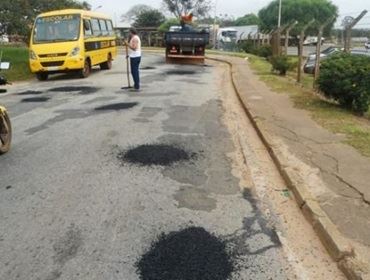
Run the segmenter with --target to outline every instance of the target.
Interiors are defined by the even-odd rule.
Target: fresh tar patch
[[[171,232],[167,234],[162,233],[158,238],[158,240],[152,243],[150,249],[140,258],[136,264],[138,274],[142,280],[223,280],[229,279],[234,269],[232,257],[227,253],[226,244],[224,241],[200,227],[191,227],[180,231]]]
[[[148,66],[140,68],[140,70],[153,70],[157,68],[155,67]]]
[[[188,70],[169,70],[165,73],[168,75],[192,75],[196,74],[196,71]]]
[[[18,95],[35,95],[42,94],[42,91],[26,90],[28,91],[24,91],[22,92],[16,94]]]
[[[151,166],[155,165],[164,166],[169,166],[176,162],[192,160],[196,157],[196,153],[190,153],[179,147],[173,145],[163,144],[146,144],[118,153],[118,159],[125,163],[125,162],[144,166]]]
[[[25,98],[21,100],[21,102],[25,103],[29,102],[27,103],[36,102],[45,102],[49,100],[51,98],[47,97],[33,97],[29,98]]]
[[[100,89],[96,87],[86,86],[66,86],[64,87],[58,87],[49,89],[48,91],[53,92],[77,92],[82,95],[91,94],[96,92]]]
[[[126,103],[116,103],[100,106],[95,108],[96,111],[113,110],[117,110],[115,111],[129,109],[134,107],[138,105],[138,103],[136,102],[130,102]]]

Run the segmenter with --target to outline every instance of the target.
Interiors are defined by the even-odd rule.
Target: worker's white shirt
[[[135,50],[130,49],[130,51],[129,55],[131,58],[140,57],[141,57],[141,41],[139,37],[140,36],[135,35],[131,38],[130,45],[130,46],[135,45],[137,46]]]

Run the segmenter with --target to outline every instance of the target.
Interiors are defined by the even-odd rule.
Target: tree
[[[283,0],[282,10],[281,25],[288,24],[298,20],[298,23],[292,32],[292,35],[297,35],[299,31],[305,24],[309,23],[312,19],[316,19],[315,26],[307,31],[307,33],[312,33],[317,32],[317,27],[327,21],[331,16],[337,17],[338,13],[338,8],[331,1],[325,0]],[[258,15],[261,21],[262,29],[271,30],[277,27],[278,19],[279,0],[275,0],[259,11]],[[333,23],[326,28],[325,32],[326,34],[330,33],[335,21],[333,19]]]
[[[151,10],[141,12],[137,17],[134,23],[133,22],[133,26],[138,27],[159,27],[165,20],[165,18],[163,14],[159,11],[155,9],[151,9]]]
[[[169,19],[168,19],[159,26],[158,31],[162,32],[166,32],[169,31],[170,27],[173,26],[179,26],[180,24],[180,20],[177,18],[171,18]]]
[[[29,36],[32,25],[34,20],[37,15],[43,12],[67,8],[81,8],[89,9],[90,5],[85,1],[81,2],[74,0],[4,0],[0,0],[0,33],[4,34],[5,33],[11,35],[15,34],[26,37]]]
[[[260,20],[258,16],[252,13],[250,14],[246,14],[245,16],[237,18],[234,23],[236,26],[253,25],[260,25]]]
[[[163,0],[163,3],[166,9],[172,14],[176,17],[178,18],[182,15],[189,14],[190,12],[199,17],[201,17],[206,16],[211,9],[211,1],[209,0]]]
[[[134,22],[141,13],[144,12],[149,11],[154,9],[151,6],[143,4],[138,4],[133,6],[126,12],[126,13],[121,16],[121,20],[124,21],[130,22]]]

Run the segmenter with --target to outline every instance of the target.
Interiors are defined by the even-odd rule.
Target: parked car
[[[309,57],[308,58],[304,66],[304,72],[308,74],[314,74],[315,70],[316,62],[316,55]],[[320,55],[320,62],[330,57],[330,56],[344,50],[336,48],[338,49],[337,50],[328,52],[326,55]],[[370,56],[370,52],[369,52],[362,50],[358,50],[354,49],[356,50],[352,50],[349,52],[353,55],[359,55]]]
[[[310,53],[308,57],[304,66],[304,73],[310,74],[314,74],[315,70],[316,60],[316,53]],[[320,54],[320,61],[327,59],[327,58],[336,53],[341,51],[341,49],[336,47],[328,47],[327,49],[323,50]]]
[[[323,57],[329,55],[333,53],[335,53],[341,50],[337,47],[331,46],[325,49],[326,50],[321,51],[320,56],[321,57]],[[309,59],[312,59],[316,57],[316,53],[310,53],[308,56]]]

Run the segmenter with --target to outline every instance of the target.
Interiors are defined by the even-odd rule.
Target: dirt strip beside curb
[[[280,173],[294,194],[298,204],[306,218],[311,224],[329,253],[333,259],[337,262],[339,267],[349,279],[370,279],[370,275],[362,271],[357,264],[361,262],[357,258],[356,253],[351,245],[350,240],[342,236],[335,225],[312,195],[306,185],[294,169],[294,166],[290,166],[288,161],[283,155],[282,151],[279,150],[279,146],[274,143],[273,138],[258,120],[258,116],[243,98],[240,89],[238,85],[240,81],[236,79],[235,70],[232,62],[225,57],[207,56],[207,59],[209,59],[228,64],[230,68],[230,77],[238,98],[246,114],[250,120],[274,162]]]

